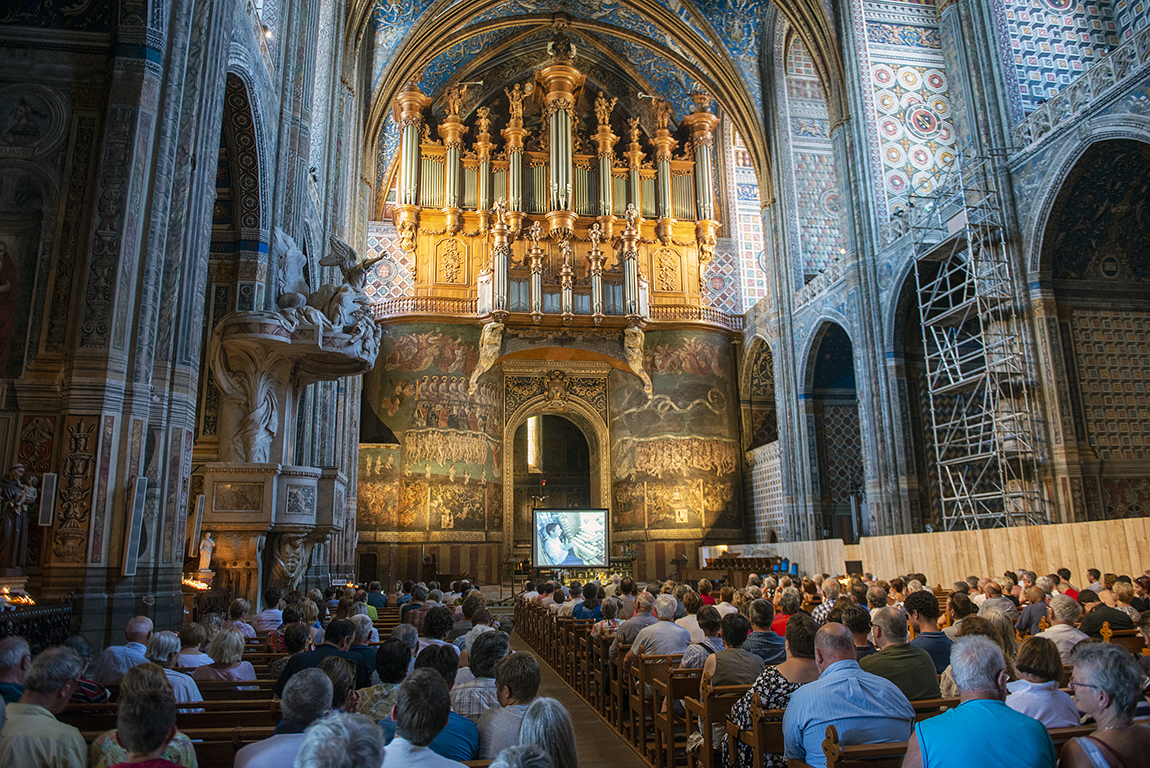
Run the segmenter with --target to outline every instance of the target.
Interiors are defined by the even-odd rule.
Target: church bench
[[[1113,630],[1108,622],[1103,622],[1100,633],[1104,642],[1119,645],[1127,650],[1135,656],[1141,656],[1146,644],[1138,629],[1118,630]]]
[[[752,724],[751,729],[742,729],[727,716],[726,727],[728,743],[728,765],[732,768],[738,765],[738,750],[735,743],[741,743],[751,747],[753,755],[753,766],[760,766],[764,764],[766,754],[783,754],[784,748],[782,720],[786,710],[780,709],[763,710],[760,694],[756,692],[751,695],[750,712]]]
[[[630,685],[628,689],[629,713],[628,726],[630,741],[644,758],[649,760],[653,752],[653,740],[648,740],[648,730],[654,727],[653,699],[647,695],[647,689],[652,683],[652,676],[656,666],[666,664],[678,666],[683,654],[663,655],[650,655],[640,652],[636,657],[630,668]]]
[[[688,697],[683,700],[690,723],[692,718],[698,718],[700,731],[704,741],[697,753],[688,753],[687,768],[693,768],[699,763],[705,768],[715,768],[713,753],[714,747],[713,728],[726,722],[735,704],[749,689],[751,685],[712,686],[707,679],[701,683],[698,697]]]
[[[627,700],[628,670],[622,663],[631,645],[620,643],[617,648],[617,655],[609,658],[609,672],[610,676],[609,687],[609,707],[613,715],[613,722],[617,732],[623,735],[624,727],[624,713]]]
[[[566,679],[571,688],[586,698],[586,678],[582,673],[587,639],[594,624],[594,620],[584,619],[574,619],[572,623],[568,625],[564,640],[563,656],[565,665]]]
[[[667,661],[653,665],[650,671],[650,677],[653,694],[652,707],[654,719],[655,740],[652,762],[655,768],[674,768],[679,751],[685,752],[686,738],[690,731],[686,718],[678,714],[674,703],[699,691],[702,669],[676,667]],[[676,740],[676,732],[682,732],[683,739]]]
[[[609,650],[615,636],[611,633],[596,638],[588,636],[589,651],[588,655],[589,673],[590,680],[588,686],[591,694],[590,705],[603,716],[608,722],[612,722],[609,691],[610,685],[610,661]]]
[[[254,709],[206,711],[202,712],[177,712],[177,727],[182,731],[202,729],[212,729],[229,728],[240,726],[250,727],[275,726],[280,718],[277,706],[271,706],[269,702],[260,702],[260,706]],[[108,709],[97,711],[73,711],[65,710],[56,717],[59,721],[75,727],[82,731],[104,731],[116,728],[117,704],[106,705]]]

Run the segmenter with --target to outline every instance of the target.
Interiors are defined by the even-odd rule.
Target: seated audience
[[[879,610],[872,615],[874,642],[879,652],[868,656],[859,661],[861,669],[891,680],[910,701],[938,698],[940,694],[939,683],[934,660],[927,651],[909,644],[907,621],[897,608],[887,607]],[[909,600],[920,593],[911,593]]]
[[[869,639],[872,628],[872,623],[869,611],[861,605],[851,605],[847,604],[833,609],[828,616],[828,623],[840,623],[846,626],[851,633],[856,647],[856,660],[860,661],[867,656],[877,653],[877,649],[871,644]]]
[[[256,676],[253,664],[242,659],[245,646],[245,639],[239,630],[232,628],[222,630],[212,639],[208,654],[215,660],[212,664],[197,666],[191,677],[197,681],[255,681]]]
[[[537,694],[541,677],[539,663],[534,655],[520,652],[507,655],[495,665],[495,677],[499,706],[484,711],[479,719],[480,744],[479,759],[492,759],[505,748],[518,744],[520,726],[524,713]]]
[[[813,618],[799,615],[788,622],[787,635],[785,640],[786,660],[778,665],[768,665],[754,682],[746,694],[734,705],[730,719],[741,729],[747,730],[752,727],[751,712],[752,699],[755,694],[759,695],[763,709],[785,709],[793,693],[803,685],[819,679],[819,668],[815,661],[815,636],[818,628]],[[781,753],[764,755],[764,766],[754,766],[752,747],[739,742],[737,758],[738,768],[786,768],[786,761]],[[722,742],[723,756],[722,766],[729,765],[728,758],[729,743],[725,738]]]
[[[716,606],[700,605],[695,615],[696,624],[703,635],[703,640],[690,643],[683,653],[680,664],[681,668],[694,668],[701,669],[712,654],[722,651],[725,647],[721,636],[722,620]]]
[[[268,633],[266,637],[266,648],[269,653],[285,653],[284,636],[287,628],[293,625],[303,623],[302,605],[298,604],[286,605],[282,612],[283,618],[283,623]]]
[[[375,662],[375,673],[381,682],[359,690],[359,700],[358,713],[369,717],[376,722],[390,716],[396,700],[399,686],[408,673],[408,669],[411,661],[411,649],[402,641],[395,638],[390,638],[381,644],[376,651]]]
[[[476,612],[485,608],[486,604],[481,594],[473,594],[464,598],[461,604],[460,609],[463,618],[455,622],[448,637],[449,641],[458,645],[458,640],[466,635],[474,626],[473,617]]]
[[[1072,650],[1078,644],[1090,638],[1075,626],[1082,614],[1082,608],[1078,601],[1066,594],[1052,596],[1047,608],[1050,627],[1036,635],[1052,641],[1059,651],[1063,664],[1068,664]]]
[[[1123,581],[1117,581],[1112,590],[1116,603],[1113,607],[1117,610],[1125,614],[1136,624],[1140,618],[1140,612],[1131,604],[1134,599],[1135,591],[1133,584]]]
[[[636,586],[634,581],[629,575],[621,579],[619,587],[619,596],[622,605],[616,616],[621,622],[634,617],[636,597]]]
[[[305,732],[312,724],[325,718],[331,709],[333,690],[331,679],[320,668],[303,669],[291,679],[284,688],[281,701],[282,721],[275,729],[272,736],[241,748],[236,754],[234,768],[281,768],[294,763],[305,739]]]
[[[700,608],[704,605],[699,594],[693,591],[685,593],[683,600],[685,615],[675,620],[676,623],[689,631],[691,643],[702,643],[705,634],[699,626],[697,614]]]
[[[785,642],[782,636],[778,635],[771,627],[774,619],[774,608],[770,601],[761,597],[750,602],[748,613],[752,631],[743,646],[743,650],[753,653],[761,658],[765,665],[773,665],[781,663],[785,660]]]
[[[876,585],[868,588],[866,596],[867,602],[867,608],[871,614],[872,621],[878,611],[886,607],[888,603],[886,590],[880,586]]]
[[[947,614],[950,620],[950,625],[943,629],[944,634],[952,641],[956,639],[959,628],[965,618],[977,612],[977,607],[967,593],[954,592],[949,596],[947,604]]]
[[[349,652],[361,656],[368,669],[374,669],[376,650],[369,643],[373,631],[377,632],[374,627],[370,618],[363,614],[353,616],[352,621],[355,626],[352,643],[349,648]]]
[[[378,612],[376,608],[368,602],[368,594],[366,590],[357,590],[353,599],[358,603],[363,604],[366,611],[366,615],[373,621],[378,620]]]
[[[256,630],[251,624],[247,623],[246,618],[251,609],[250,602],[242,598],[238,598],[231,602],[228,609],[228,613],[229,619],[223,623],[222,628],[233,628],[239,630],[245,639],[254,639],[256,636]]]
[[[615,633],[620,623],[616,617],[622,605],[620,599],[616,597],[608,597],[601,604],[602,619],[594,624],[591,631],[591,638],[598,639],[602,637],[609,637]]]
[[[419,639],[419,653],[429,647],[437,645],[449,646],[459,655],[460,649],[446,640],[448,632],[450,632],[454,622],[451,609],[441,606],[428,608],[423,627],[424,636]]]
[[[144,663],[133,668],[126,673],[119,687],[118,698],[123,701],[143,693],[158,692],[168,697],[172,696],[171,685],[161,666],[153,663]],[[127,758],[127,750],[114,728],[96,737],[88,748],[90,768],[106,768],[125,762]],[[187,735],[178,731],[161,755],[163,759],[187,768],[197,768],[197,759],[194,745]]]
[[[596,585],[586,585],[583,590],[584,602],[572,609],[572,617],[581,620],[592,620],[597,621],[602,619],[602,614],[599,593],[601,588]]]
[[[616,638],[609,651],[612,657],[616,657],[620,645],[628,645],[633,644],[640,631],[650,626],[658,621],[653,612],[655,601],[654,596],[644,590],[636,598],[634,609],[634,615],[620,624],[616,633]]]
[[[745,650],[743,646],[750,631],[750,621],[740,613],[733,613],[722,617],[721,628],[724,648],[708,656],[703,666],[702,680],[710,682],[710,686],[749,685],[755,681],[763,671],[764,665],[762,658]],[[793,616],[791,620],[800,619],[813,621],[808,615],[800,613]]]
[[[133,765],[143,768],[180,768],[180,764],[171,761],[163,757],[169,745],[178,733],[176,725],[176,702],[170,694],[164,691],[146,690],[129,697],[122,697],[117,706],[117,739],[126,751],[124,760],[117,764],[114,768],[124,768]]]
[[[815,768],[825,768],[826,762],[822,747],[828,725],[836,725],[840,743],[846,745],[905,741],[910,735],[915,719],[914,709],[902,693],[892,682],[860,669],[852,632],[843,625],[831,622],[819,629],[815,639],[815,660],[820,672],[819,679],[802,686],[792,694],[783,721],[785,757],[804,761]]]
[[[283,594],[278,588],[269,586],[264,591],[262,596],[265,608],[253,618],[254,629],[258,632],[268,632],[275,629],[284,623],[280,603]]]
[[[1142,612],[1138,626],[1139,634],[1142,636],[1145,648],[1150,648],[1150,610]],[[1138,664],[1142,667],[1143,671],[1150,675],[1150,655],[1143,655],[1138,658]]]
[[[192,668],[213,663],[213,659],[201,650],[201,646],[207,642],[207,632],[201,624],[191,621],[180,629],[179,635],[181,647],[177,660],[177,667],[184,668]]]
[[[473,679],[458,684],[450,691],[452,708],[454,712],[477,723],[485,710],[500,706],[495,675],[496,664],[510,652],[508,635],[500,631],[492,631],[482,635],[475,640],[469,653],[469,669]]]
[[[558,700],[547,697],[538,697],[526,710],[523,717],[519,735],[519,746],[537,746],[549,757],[552,768],[578,768],[577,751],[573,725],[568,711]]]
[[[1135,595],[1130,602],[1131,607],[1138,611],[1140,615],[1150,610],[1150,576],[1142,575],[1133,579],[1133,583],[1135,591]]]
[[[462,650],[469,650],[473,645],[476,638],[483,634],[494,630],[499,627],[499,623],[494,620],[492,615],[486,608],[482,608],[474,613],[472,617],[473,628],[467,632],[467,634],[456,640],[454,644]]]
[[[118,684],[129,669],[146,661],[146,645],[152,634],[153,628],[152,620],[145,616],[137,616],[129,621],[125,630],[126,644],[122,646],[110,646],[103,651],[91,672],[92,680],[102,685]]]
[[[1047,614],[1046,596],[1042,588],[1037,586],[1032,586],[1025,591],[1027,602],[1014,625],[1021,635],[1036,635],[1041,631],[1040,622]]]
[[[396,734],[394,739],[388,744],[381,768],[459,768],[461,763],[441,756],[430,749],[430,745],[447,725],[450,717],[450,700],[447,687],[440,675],[432,669],[422,668],[412,672],[400,687],[395,710]]]
[[[490,763],[490,768],[552,768],[552,764],[549,756],[540,746],[533,745],[519,745],[506,748]]]
[[[1019,611],[1015,602],[1003,593],[1003,588],[997,582],[989,581],[983,589],[987,596],[979,609],[979,615],[983,615],[987,610],[994,609],[1000,610],[1005,613],[1012,623],[1019,618]]]
[[[400,617],[401,622],[407,622],[406,618],[409,613],[423,607],[429,593],[428,588],[421,584],[417,584],[412,587],[410,600],[401,606]]]
[[[790,617],[801,610],[801,599],[798,591],[793,588],[786,588],[778,600],[778,611],[772,623],[771,628],[778,636],[785,636],[785,626]]]
[[[556,612],[561,617],[572,617],[575,609],[584,602],[583,585],[577,581],[572,581],[568,590],[568,600],[557,607]]]
[[[479,748],[479,734],[476,722],[450,710],[447,724],[428,746],[432,752],[451,760],[464,761],[475,759]],[[446,684],[449,692],[449,696],[455,681],[458,668],[458,656],[450,649],[444,646],[434,646],[424,650],[416,660],[416,669],[431,669],[437,672]]]
[[[710,581],[706,579],[703,579],[698,582],[697,589],[698,592],[704,605],[714,605],[717,603],[711,595],[712,585]]]
[[[388,604],[386,595],[382,594],[382,584],[378,581],[371,581],[368,586],[367,597],[367,603],[377,609],[382,608],[386,608]]]
[[[1078,600],[1082,606],[1083,614],[1078,629],[1092,639],[1101,639],[1101,631],[1103,623],[1109,623],[1111,630],[1133,629],[1134,623],[1128,615],[1103,603],[1100,590],[1087,589],[1080,592]]]
[[[739,609],[733,604],[736,593],[732,587],[728,586],[723,586],[720,590],[720,598],[715,606],[721,617],[725,616],[731,613],[736,613]]]
[[[953,641],[937,628],[940,614],[938,601],[934,594],[925,590],[908,594],[903,605],[910,627],[915,631],[915,637],[910,643],[912,647],[919,648],[927,652],[934,662],[936,674],[941,674],[949,664],[949,654]]]
[[[175,669],[181,646],[179,636],[169,631],[155,632],[147,645],[146,658],[162,668],[171,685],[174,699],[177,703],[202,702],[203,698],[198,687],[192,677]],[[203,711],[199,709],[182,710],[183,711]]]
[[[24,681],[24,691],[19,701],[8,703],[6,707],[6,720],[0,733],[0,766],[20,768],[87,768],[88,752],[86,743],[78,728],[59,722],[56,717],[68,706],[82,669],[81,660],[71,649],[59,647],[43,651],[32,662]]]
[[[992,609],[980,614],[981,618],[989,624],[993,631],[992,639],[996,641],[1003,651],[1009,680],[1016,680],[1015,667],[1015,661],[1017,657],[1019,645],[1017,634],[1012,621],[1005,613],[996,609]]]
[[[368,687],[370,683],[371,671],[365,664],[362,657],[349,651],[354,633],[354,623],[345,619],[333,619],[326,630],[325,642],[313,650],[300,653],[291,657],[273,688],[274,695],[281,695],[284,687],[294,674],[303,669],[317,667],[324,658],[333,655],[350,660],[356,665],[356,690]]]
[[[296,623],[287,627],[282,634],[283,651],[288,655],[273,659],[268,665],[268,676],[275,679],[279,678],[292,656],[310,649],[310,635],[308,627],[300,623]]]
[[[646,655],[667,655],[682,654],[689,644],[690,632],[673,622],[677,603],[671,595],[661,595],[655,600],[654,611],[656,622],[642,629],[637,635],[624,660],[624,664],[630,666],[641,651]]]
[[[1003,651],[1009,680],[1018,679],[1014,666],[1014,659],[1016,655],[1016,648],[1008,653],[1007,647],[1002,641],[1001,634],[992,622],[985,616],[972,615],[965,620],[958,634],[959,637],[980,635],[988,637],[996,642]],[[946,698],[954,698],[958,696],[959,692],[953,678],[952,671],[949,665],[940,677],[940,694]],[[1010,622],[1001,611],[995,611],[1005,625],[1010,626]],[[1013,630],[1010,635],[1013,641]]]
[[[951,653],[951,670],[959,692],[960,706],[918,722],[909,741],[903,767],[908,768],[976,764],[981,768],[1015,768],[1023,765],[1035,768],[1055,768],[1056,755],[1050,736],[1040,722],[1007,706],[1007,676],[1005,659],[999,646],[988,637],[964,636],[956,640]],[[956,741],[967,735],[977,735],[975,741],[960,749]]]
[[[1070,684],[1077,710],[1097,723],[1097,729],[1088,736],[1071,740],[1062,749],[1060,767],[1065,768],[1088,768],[1105,765],[1116,767],[1143,765],[1150,748],[1150,727],[1134,723],[1135,708],[1142,697],[1146,679],[1128,651],[1117,645],[1102,643],[1084,643],[1076,647],[1071,657],[1073,668]]]
[[[317,645],[324,642],[324,630],[322,622],[322,616],[323,610],[320,604],[310,599],[306,599],[300,603],[300,608],[302,616],[302,621],[309,629],[312,644]]]
[[[81,659],[83,670],[82,675],[77,682],[77,688],[72,697],[73,702],[93,704],[107,702],[110,696],[108,689],[84,677],[88,667],[94,655],[94,648],[84,635],[72,635],[65,640],[64,646],[73,650]]]
[[[380,727],[364,716],[339,713],[317,720],[307,728],[294,758],[294,768],[373,768],[382,764],[385,757],[384,737]],[[284,768],[289,768],[293,763],[283,763]]]
[[[329,656],[321,661],[318,668],[326,674],[332,682],[333,690],[331,705],[332,710],[352,714],[357,712],[359,701],[358,692],[355,687],[355,666],[352,661],[334,656]]]
[[[32,662],[30,647],[24,638],[17,636],[9,636],[0,641],[0,696],[5,704],[19,701],[24,692],[24,681]]]
[[[1035,636],[1025,638],[1021,644],[1016,663],[1016,673],[1020,679],[1007,683],[1008,696],[1005,702],[1010,708],[1039,720],[1049,729],[1075,726],[1079,724],[1079,717],[1072,698],[1059,689],[1062,671],[1062,662],[1056,645],[1046,638]]]
[[[827,622],[827,617],[833,607],[834,603],[838,600],[841,590],[841,583],[836,579],[827,578],[823,582],[821,587],[822,601],[811,613],[819,627]]]
[[[407,645],[411,653],[411,660],[409,666],[408,673],[414,670],[414,661],[420,649],[419,634],[414,626],[404,624],[400,624],[392,629],[390,638],[400,640]]]

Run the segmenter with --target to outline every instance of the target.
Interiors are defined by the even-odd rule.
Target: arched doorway
[[[864,478],[858,396],[853,363],[853,346],[845,330],[837,324],[827,323],[816,340],[809,364],[808,388],[810,405],[809,422],[812,427],[817,463],[812,469],[813,539],[838,538],[854,543],[863,527]]]
[[[1150,216],[1144,203],[1150,196],[1150,144],[1132,140],[1110,140],[1092,144],[1069,172],[1052,206],[1042,239],[1042,279],[1053,291],[1057,315],[1057,333],[1051,333],[1052,346],[1058,346],[1064,371],[1051,371],[1059,409],[1066,474],[1060,480],[1060,493],[1078,521],[1150,516],[1150,421],[1145,406],[1144,383],[1150,373]]]
[[[518,544],[531,538],[531,508],[536,507],[559,508],[586,508],[591,506],[592,484],[591,480],[590,449],[587,438],[575,423],[559,414],[539,414],[526,419],[515,432],[513,459],[514,473],[514,504],[513,539]]]

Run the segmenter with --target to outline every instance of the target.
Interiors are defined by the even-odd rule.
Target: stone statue
[[[516,83],[510,91],[504,89],[509,101],[509,108],[510,116],[512,120],[523,118],[523,101],[527,93],[518,82]]]
[[[468,88],[467,84],[450,87],[447,92],[447,112],[449,116],[458,116],[462,110],[463,106],[463,101]]]
[[[594,222],[589,229],[589,239],[591,243],[591,251],[599,251],[602,238],[602,230],[599,222]]]
[[[489,322],[483,328],[480,343],[479,358],[469,380],[468,397],[474,396],[479,378],[494,365],[500,354],[504,329],[504,324],[497,322]]]
[[[634,232],[638,232],[638,226],[637,222],[638,218],[638,211],[634,203],[628,203],[625,212],[626,226],[626,230]]]
[[[306,306],[310,288],[304,274],[307,263],[306,256],[291,237],[286,234],[282,228],[276,227],[273,233],[273,253],[278,263],[279,274],[278,285],[280,292],[276,303],[282,310]]]
[[[652,396],[653,390],[652,381],[644,366],[644,332],[639,328],[632,326],[624,329],[624,357],[628,365],[643,383],[643,389],[649,400]]]
[[[203,532],[199,547],[199,572],[210,571],[210,567],[212,555],[217,545],[210,532]]]
[[[670,124],[670,120],[673,110],[669,102],[661,97],[655,100],[656,117],[657,129],[668,129]]]
[[[632,118],[628,120],[630,140],[633,143],[638,144],[641,136],[640,119],[638,118]]]
[[[538,249],[540,239],[545,237],[542,227],[539,221],[535,221],[527,232],[528,238],[530,239],[532,249]]]
[[[23,481],[26,469],[25,464],[17,463],[10,468],[7,478],[0,480],[0,566],[8,568],[18,568],[24,566],[24,552],[26,547],[27,519],[28,511],[39,495],[34,483]]]
[[[285,593],[298,589],[306,572],[308,564],[308,556],[305,534],[290,532],[282,533],[276,538],[268,584],[279,588]]]
[[[594,107],[598,123],[601,126],[609,124],[611,113],[618,100],[617,96],[608,101],[604,94],[601,90],[595,101]]]
[[[476,123],[477,133],[480,135],[488,133],[490,125],[490,118],[489,120],[490,110],[488,107],[479,107],[476,111],[477,116]]]

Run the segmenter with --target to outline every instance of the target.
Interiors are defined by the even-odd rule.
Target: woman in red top
[[[772,630],[777,634],[781,636],[785,636],[787,622],[791,616],[799,612],[801,608],[801,600],[798,591],[792,587],[788,589],[782,594],[779,605],[779,611],[776,615],[772,623]]]
[[[712,586],[710,581],[706,579],[701,579],[698,584],[698,591],[702,599],[703,604],[708,605],[714,605],[717,603],[710,594]]]

